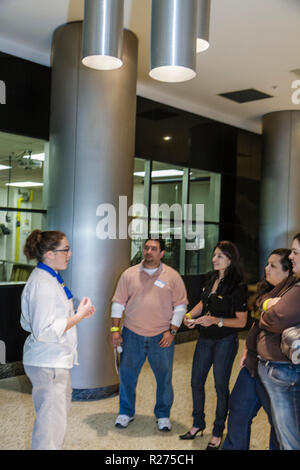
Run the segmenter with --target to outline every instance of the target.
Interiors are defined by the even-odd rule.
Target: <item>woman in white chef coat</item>
[[[25,371],[33,386],[32,394],[36,417],[32,435],[32,449],[39,450],[58,450],[62,448],[67,422],[67,416],[70,405],[72,393],[70,370],[73,366],[78,364],[77,357],[77,341],[76,324],[85,318],[90,318],[94,314],[95,309],[88,298],[84,297],[81,301],[76,312],[74,310],[71,292],[64,284],[58,271],[66,269],[72,253],[67,239],[64,233],[59,231],[46,231],[34,230],[25,241],[24,253],[28,259],[38,259],[38,265],[32,272],[23,290],[21,302],[22,307],[21,322],[22,328],[30,333],[25,342],[23,353],[23,362]]]

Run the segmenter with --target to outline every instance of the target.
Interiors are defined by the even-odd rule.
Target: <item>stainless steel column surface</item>
[[[263,118],[263,150],[261,184],[260,215],[260,269],[262,273],[268,255],[273,249],[284,247],[290,247],[293,236],[300,231],[300,111],[280,111],[267,114]]]
[[[128,196],[128,208],[132,203],[133,174],[135,134],[137,56],[137,37],[129,31],[124,30],[123,49],[123,67],[112,71],[99,71],[85,67],[81,62],[82,22],[74,22],[59,27],[54,33],[52,47],[52,85],[51,98],[50,143],[49,195],[48,228],[63,230],[69,239],[73,254],[69,268],[62,275],[74,294],[74,305],[84,296],[89,296],[96,308],[96,313],[91,319],[80,322],[78,326],[78,338],[79,366],[74,366],[72,373],[73,399],[96,399],[117,392],[119,380],[114,369],[113,351],[110,342],[110,307],[112,295],[121,272],[130,265],[130,239],[118,239],[118,225],[116,239],[98,239],[96,228],[101,218],[97,214],[97,206],[107,203],[115,208],[118,222],[119,196]]]

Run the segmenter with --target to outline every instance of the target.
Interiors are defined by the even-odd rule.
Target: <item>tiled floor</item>
[[[206,412],[207,428],[203,437],[198,436],[192,441],[180,441],[178,435],[188,430],[192,423],[191,415],[192,407],[190,383],[191,362],[196,341],[186,343],[175,345],[175,354],[173,380],[175,396],[171,417],[173,427],[170,433],[158,432],[153,412],[155,397],[155,380],[147,362],[143,368],[138,382],[137,391],[136,417],[127,429],[121,430],[114,427],[114,422],[118,409],[118,397],[92,402],[72,402],[68,422],[68,427],[64,445],[64,450],[112,450],[148,450],[200,450],[205,448],[209,440],[214,416],[216,401],[212,372],[209,373],[206,388]],[[0,380],[0,450],[19,450],[30,449],[31,433],[34,420],[34,414],[31,396],[31,387],[25,375]],[[261,409],[252,426],[251,443],[251,449],[264,450],[268,448],[269,426],[264,412]],[[241,338],[238,356],[235,361],[230,384],[232,389],[239,370],[239,359],[245,342]]]

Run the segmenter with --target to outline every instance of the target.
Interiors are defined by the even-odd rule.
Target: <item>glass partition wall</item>
[[[133,195],[133,203],[129,217],[131,218],[129,232],[132,240],[131,247],[131,265],[141,262],[144,241],[149,236],[163,236],[166,244],[165,262],[183,274],[201,274],[211,269],[211,260],[212,250],[219,238],[219,219],[221,175],[212,172],[138,158],[135,157]],[[0,282],[25,282],[36,262],[27,262],[23,249],[26,238],[33,229],[47,229],[47,197],[47,179],[48,157],[48,142],[0,132]],[[201,206],[203,210],[200,214],[200,221],[198,210]]]
[[[47,158],[48,143],[44,141],[0,132],[0,282],[22,282],[26,281],[35,263],[33,262],[28,263],[23,251],[25,241],[32,229],[46,227],[46,203],[43,189],[44,183],[44,169]]]
[[[212,250],[218,240],[219,234],[219,221],[221,174],[170,164],[136,158],[134,173],[133,206],[132,214],[135,225],[133,224],[132,242],[131,265],[141,262],[144,241],[149,235],[153,237],[160,236],[164,238],[166,243],[166,253],[164,257],[165,262],[176,269],[182,274],[201,274],[211,269]]]

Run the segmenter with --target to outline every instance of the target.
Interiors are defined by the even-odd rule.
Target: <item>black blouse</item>
[[[213,316],[223,318],[236,318],[235,312],[242,312],[247,310],[247,285],[241,281],[229,290],[226,284],[226,279],[221,280],[215,293],[211,293],[216,274],[212,274],[202,291],[201,298],[203,305],[203,309],[200,316],[210,314]],[[238,328],[222,327],[218,327],[218,325],[212,325],[207,328],[197,324],[199,331],[199,336],[211,339],[221,339],[234,333],[237,333]]]

